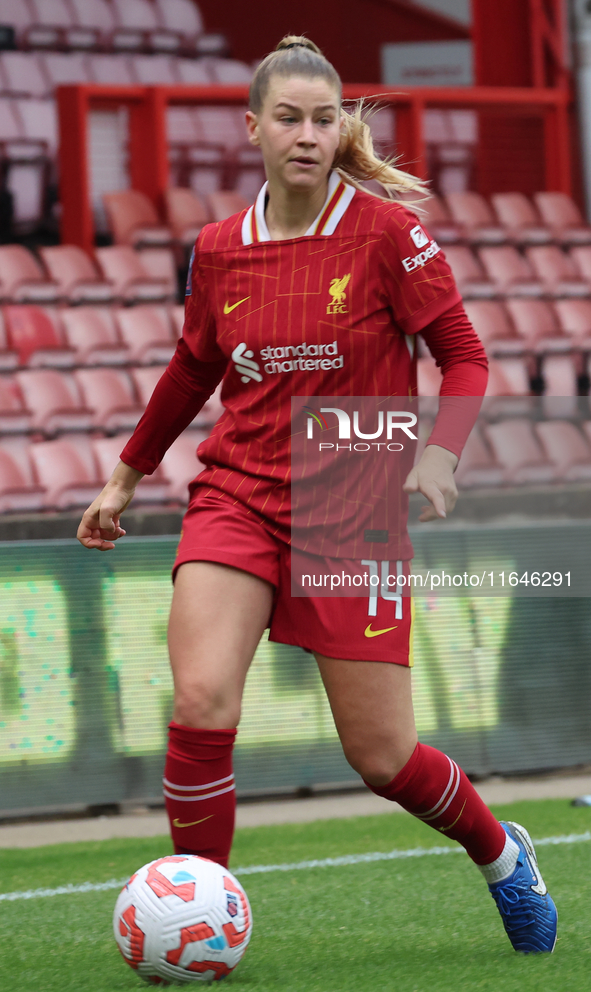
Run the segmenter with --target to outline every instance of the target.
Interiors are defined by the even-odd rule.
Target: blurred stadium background
[[[190,247],[203,224],[228,216],[252,202],[264,178],[259,152],[245,142],[243,119],[252,68],[286,32],[308,33],[343,75],[346,100],[366,96],[379,107],[370,121],[376,147],[432,183],[425,223],[447,253],[475,327],[491,359],[489,400],[457,474],[463,494],[438,564],[476,529],[498,550],[498,567],[519,568],[534,541],[542,568],[553,568],[547,549],[557,542],[588,549],[591,521],[591,222],[591,5],[581,0],[303,0],[294,8],[264,0],[19,0],[0,1],[0,818],[160,803],[160,778],[172,692],[165,650],[170,574],[188,481],[196,474],[195,449],[222,411],[216,394],[169,452],[157,474],[143,481],[125,521],[129,536],[109,556],[90,555],[73,540],[80,513],[105,482],[172,352],[182,325],[182,291]],[[415,640],[417,718],[422,739],[450,751],[474,775],[521,773],[581,765],[590,762],[591,618],[588,597],[425,598],[418,601]],[[344,761],[316,669],[306,653],[262,642],[249,678],[236,758],[239,796],[360,785]],[[433,416],[440,374],[424,348],[419,361],[419,390],[427,398],[423,431]],[[428,555],[429,531],[412,530],[419,556]]]

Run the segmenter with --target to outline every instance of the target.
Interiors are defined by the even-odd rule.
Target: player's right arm
[[[95,548],[101,551],[114,549],[114,541],[125,535],[125,531],[120,525],[120,516],[132,500],[137,484],[144,477],[142,473],[120,461],[104,488],[84,513],[76,535],[81,544],[90,549]]]

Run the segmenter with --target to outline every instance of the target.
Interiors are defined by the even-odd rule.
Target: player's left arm
[[[457,303],[420,331],[443,374],[439,410],[434,427],[421,458],[409,474],[403,487],[407,493],[420,492],[428,499],[430,505],[422,508],[419,520],[427,521],[446,517],[454,508],[458,496],[454,474],[461,452],[478,415],[487,383],[488,365],[485,351],[469,320],[461,303]]]

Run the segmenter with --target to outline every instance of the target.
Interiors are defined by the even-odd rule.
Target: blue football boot
[[[515,950],[526,953],[552,952],[556,943],[557,927],[557,910],[540,874],[532,841],[526,829],[513,822],[501,822],[504,829],[520,848],[516,866],[512,874],[500,882],[489,884],[489,889],[501,915],[506,932]]]

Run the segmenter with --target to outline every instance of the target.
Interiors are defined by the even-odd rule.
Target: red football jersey
[[[342,182],[336,172],[331,174],[326,202],[305,236],[281,241],[271,240],[265,221],[266,184],[253,207],[221,223],[205,227],[199,236],[189,274],[184,340],[193,356],[214,370],[228,362],[221,391],[225,412],[197,451],[206,467],[198,481],[233,496],[263,515],[286,541],[290,536],[290,421],[292,396],[416,396],[416,357],[414,335],[461,301],[451,271],[437,243],[427,235],[414,214],[398,202],[385,202]],[[387,554],[408,559],[412,553],[403,520],[399,519],[399,544]],[[131,440],[121,459],[142,469],[141,453]]]

